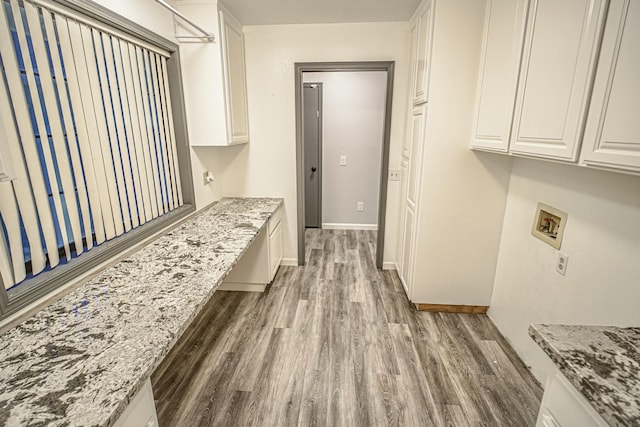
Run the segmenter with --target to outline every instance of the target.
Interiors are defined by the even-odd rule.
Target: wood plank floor
[[[307,265],[303,267],[281,267],[275,280],[265,293],[216,292],[212,299],[151,378],[161,426],[454,426],[479,425],[534,426],[542,392],[541,388],[487,316],[419,312],[409,303],[395,272],[377,270],[374,263],[376,234],[368,231],[307,230]]]

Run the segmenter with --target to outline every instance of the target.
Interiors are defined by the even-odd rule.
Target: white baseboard
[[[397,266],[395,262],[383,262],[382,269],[385,270],[397,270]]]
[[[352,224],[330,223],[322,223],[322,229],[346,230],[377,230],[378,228],[377,224]]]
[[[266,284],[243,283],[223,282],[218,288],[217,290],[224,291],[232,291],[253,292],[263,292],[266,288]]]
[[[297,258],[283,258],[280,265],[283,266],[298,266],[298,262]]]

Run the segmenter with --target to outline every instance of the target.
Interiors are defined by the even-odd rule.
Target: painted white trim
[[[283,266],[298,266],[298,262],[297,258],[283,258],[281,261],[280,265]]]
[[[232,291],[253,292],[263,292],[266,288],[266,284],[242,283],[227,282],[223,282],[216,290],[223,291]]]
[[[396,270],[397,272],[397,266],[395,262],[391,261],[392,262],[383,262],[382,269],[385,270]]]
[[[322,229],[346,230],[377,230],[378,228],[377,224],[353,224],[331,223],[322,223]]]

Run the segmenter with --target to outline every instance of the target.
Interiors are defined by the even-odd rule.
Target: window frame
[[[116,29],[170,53],[167,63],[168,83],[172,110],[180,179],[182,187],[183,205],[157,218],[152,221],[104,243],[71,262],[42,273],[15,289],[11,298],[0,276],[0,321],[19,312],[32,303],[43,300],[57,289],[86,274],[90,273],[101,265],[112,260],[135,245],[164,229],[176,224],[190,214],[195,211],[195,197],[191,164],[180,57],[179,45],[99,4],[86,0],[45,0],[48,2],[98,21],[102,25]],[[0,244],[5,244],[4,239],[1,235]]]

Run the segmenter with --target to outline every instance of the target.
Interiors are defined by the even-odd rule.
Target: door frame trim
[[[295,107],[296,129],[296,165],[297,195],[297,221],[298,265],[305,264],[304,187],[303,152],[302,104],[303,72],[360,71],[387,71],[387,82],[381,171],[379,192],[378,226],[376,256],[376,268],[383,267],[387,195],[390,139],[395,61],[365,61],[363,62],[311,62],[295,63]]]
[[[322,127],[323,123],[323,82],[303,82],[303,85],[318,85],[318,98],[320,115],[318,119],[318,145],[319,149],[318,164],[318,176],[319,184],[318,205],[319,209],[318,216],[318,228],[322,228],[322,188],[323,166],[323,131]],[[304,152],[305,148],[304,143],[304,131],[303,133],[303,143],[302,147],[303,153],[303,165],[304,163]],[[303,229],[307,218],[303,217],[304,220],[303,225]],[[302,115],[302,119],[304,120],[304,116]],[[303,113],[301,109],[301,114]]]

